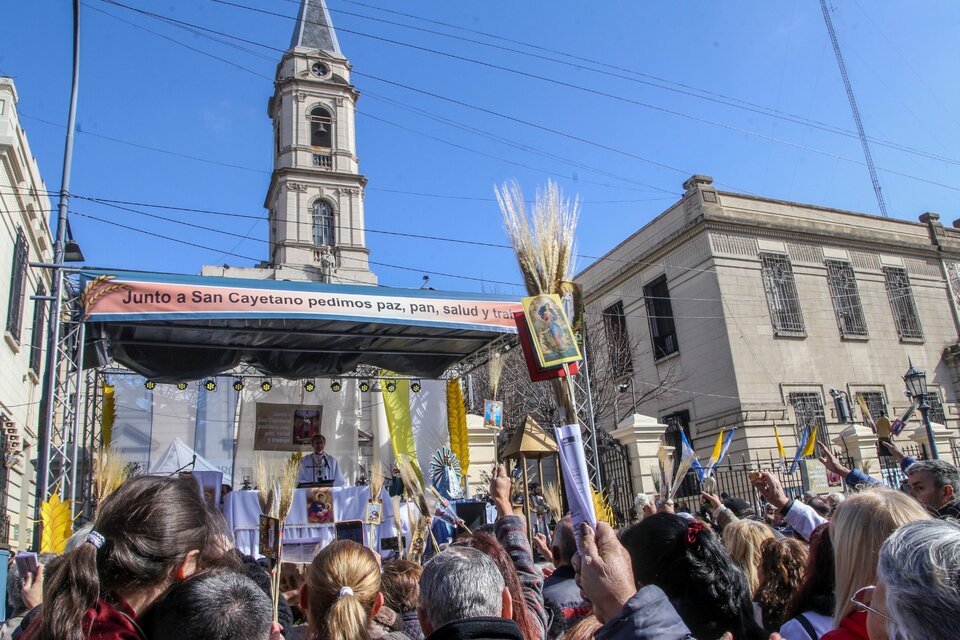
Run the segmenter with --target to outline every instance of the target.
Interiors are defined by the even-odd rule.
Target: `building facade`
[[[0,347],[0,482],[0,542],[8,542],[14,546],[24,546],[30,542],[35,480],[35,471],[30,462],[37,457],[37,433],[46,326],[43,303],[33,298],[46,295],[50,290],[49,272],[29,266],[29,262],[52,262],[53,242],[47,220],[51,207],[39,170],[19,121],[17,110],[18,95],[12,78],[0,77],[0,235],[0,300],[5,301],[3,343]]]
[[[274,94],[268,102],[268,115],[273,120],[274,142],[274,168],[264,205],[268,212],[270,256],[255,268],[203,266],[202,275],[284,280],[304,280],[344,284],[376,285],[376,276],[370,271],[365,238],[364,191],[367,180],[359,171],[356,142],[355,115],[359,93],[350,82],[351,65],[342,52],[324,0],[302,0],[290,47],[284,54],[277,68]]]
[[[683,198],[578,275],[588,313],[603,314],[606,330],[628,334],[631,355],[622,371],[624,396],[649,396],[635,410],[667,426],[667,444],[678,444],[680,428],[685,430],[703,460],[708,457],[721,428],[738,427],[729,454],[733,460],[776,456],[775,428],[791,457],[805,428],[818,425],[817,440],[844,450],[861,464],[875,454],[875,438],[862,424],[859,396],[875,415],[899,416],[911,403],[905,396],[903,377],[911,362],[928,373],[930,413],[942,458],[950,459],[951,436],[958,434],[958,370],[960,230],[943,226],[937,214],[925,213],[917,223],[716,190],[710,177],[695,175],[685,182]],[[857,425],[840,421],[832,399],[840,391],[848,395]],[[925,446],[926,434],[916,414],[901,437]],[[605,427],[613,431],[615,418],[607,417]]]

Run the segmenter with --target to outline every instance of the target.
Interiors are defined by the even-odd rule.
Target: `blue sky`
[[[713,175],[720,188],[876,214],[878,209],[857,138],[822,130],[853,131],[853,121],[817,2],[527,2],[328,1],[342,49],[352,62],[361,96],[357,126],[361,171],[369,178],[366,209],[371,260],[407,268],[374,267],[384,285],[418,287],[425,273],[437,289],[518,293],[519,274],[508,249],[388,235],[395,232],[498,244],[505,243],[492,186],[515,177],[529,194],[550,176],[584,201],[578,240],[581,268],[657,215],[681,193],[681,184],[692,172]],[[125,4],[248,40],[210,39],[102,0],[84,0],[79,126],[71,191],[84,196],[230,213],[216,215],[132,205],[126,210],[75,199],[72,226],[91,265],[197,274],[202,264],[251,265],[267,256],[264,200],[271,166],[272,128],[265,111],[276,63],[290,41],[298,0],[228,0],[282,16],[260,13],[210,0],[122,0]],[[912,153],[877,143],[872,146],[890,216],[915,220],[924,211],[940,211],[946,224],[960,216],[960,93],[957,42],[960,20],[951,3],[855,0],[839,3],[833,18],[869,136],[913,149]],[[0,25],[0,73],[16,78],[23,123],[49,189],[59,184],[69,86],[71,17],[68,2],[9,2]]]

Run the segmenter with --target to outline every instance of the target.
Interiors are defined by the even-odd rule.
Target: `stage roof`
[[[352,373],[358,365],[369,365],[417,377],[439,377],[447,368],[504,335],[517,333],[512,314],[523,309],[518,298],[424,290],[117,271],[83,270],[80,275],[82,309],[87,326],[85,364],[107,364],[111,359],[157,382],[187,381],[226,372],[245,362],[267,375],[295,379]]]

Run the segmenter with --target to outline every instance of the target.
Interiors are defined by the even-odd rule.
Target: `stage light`
[[[336,393],[340,392],[342,388],[342,382],[338,379],[333,379],[330,385],[330,388],[332,392]]]
[[[359,384],[359,390],[362,392],[369,392],[371,388],[371,382],[367,379],[362,379]]]
[[[144,384],[145,388],[148,390],[154,390],[156,386],[156,382],[152,380],[146,380]]]
[[[260,387],[263,392],[269,392],[272,388],[272,383],[270,379],[264,379],[261,384]]]
[[[314,380],[309,380],[304,383],[304,387],[305,391],[309,392],[313,392],[316,388],[316,384]]]
[[[411,390],[415,393],[419,393],[422,389],[421,381],[419,380],[414,380],[411,384]]]
[[[233,388],[238,392],[242,391],[244,387],[244,383],[242,379],[241,378],[237,378],[233,383]]]
[[[395,380],[389,380],[386,385],[386,390],[391,393],[395,391],[397,387],[397,384]]]
[[[213,379],[208,379],[204,384],[205,389],[210,392],[216,391],[217,387],[217,382]]]
[[[189,385],[185,382],[180,382],[176,384],[176,388],[181,391],[187,390],[188,386]]]

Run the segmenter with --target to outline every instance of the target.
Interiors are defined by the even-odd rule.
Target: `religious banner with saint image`
[[[582,357],[574,335],[559,296],[543,294],[522,299],[526,324],[529,330],[539,368],[550,368],[579,361]]]

